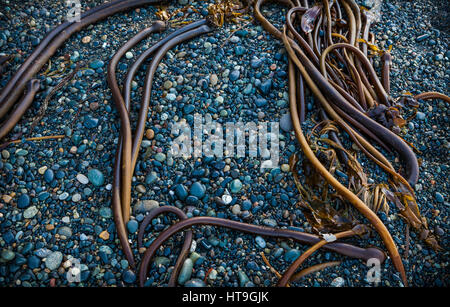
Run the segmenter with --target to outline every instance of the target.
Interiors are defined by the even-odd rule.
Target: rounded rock
[[[99,170],[97,169],[91,169],[88,173],[88,178],[91,183],[95,186],[101,186],[103,185],[105,180],[104,177],[103,173]]]

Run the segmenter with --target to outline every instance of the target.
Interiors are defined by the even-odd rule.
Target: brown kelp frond
[[[217,27],[221,27],[227,21],[237,22],[239,17],[246,11],[247,7],[246,5],[242,4],[242,2],[238,0],[222,0],[224,1],[219,1],[214,4],[210,4],[208,8],[208,20]]]
[[[419,235],[420,239],[423,240],[431,247],[435,250],[442,250],[437,241],[434,235],[430,232],[428,228],[428,224],[426,218],[421,216],[416,199],[406,187],[401,183],[395,182],[397,183],[392,182],[390,185],[390,190],[386,188],[382,188],[382,189],[388,200],[396,206],[400,213],[400,216],[411,226],[416,230]]]
[[[166,22],[170,23],[171,26],[179,25],[188,23],[190,22],[184,21],[190,14],[189,11],[193,12],[198,13],[198,11],[195,7],[191,5],[187,5],[181,8],[174,10],[170,12],[168,11],[169,7],[170,6],[164,5],[163,5],[159,7],[157,12],[155,13],[158,18],[163,21]],[[181,17],[176,18],[172,18],[180,13],[183,13]]]

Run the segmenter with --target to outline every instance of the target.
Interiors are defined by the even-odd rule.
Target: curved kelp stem
[[[40,88],[40,81],[37,79],[33,79],[28,82],[26,91],[17,107],[13,110],[6,120],[1,124],[0,131],[0,139],[4,138],[14,127],[16,125],[32,103],[36,94]]]
[[[86,12],[83,18],[78,22],[65,23],[56,28],[38,47],[37,49],[29,58],[19,70],[17,74],[12,77],[10,81],[0,94],[0,119],[6,114],[17,100],[26,84],[45,64],[48,60],[67,39],[72,35],[87,26],[114,14],[137,7],[149,4],[161,3],[161,0],[131,0],[127,1],[116,1],[112,3],[101,6],[89,14]]]
[[[320,241],[320,237],[314,235],[291,230],[273,228],[243,223],[235,221],[212,217],[194,217],[179,222],[162,232],[151,244],[147,249],[140,265],[139,272],[139,280],[140,286],[144,286],[147,276],[149,266],[152,258],[161,245],[172,236],[178,232],[196,225],[206,225],[222,227],[247,233],[269,237],[291,239],[301,243],[313,245]],[[324,246],[325,249],[339,253],[350,257],[362,259],[366,261],[371,258],[376,258],[383,262],[385,258],[384,252],[376,248],[369,248],[365,249],[342,243],[331,243]]]
[[[107,80],[112,92],[113,99],[119,112],[121,123],[119,142],[115,163],[115,171],[113,189],[113,196],[112,203],[117,230],[122,247],[130,264],[134,267],[134,260],[132,254],[131,248],[128,242],[125,224],[129,219],[129,210],[122,205],[127,203],[127,197],[130,197],[131,191],[131,146],[132,142],[131,127],[127,108],[124,103],[123,98],[120,92],[116,77],[116,68],[120,59],[125,53],[142,40],[153,33],[162,31],[165,27],[164,22],[157,22],[149,28],[144,29],[126,43],[115,53],[108,66]],[[116,212],[120,209],[121,213]]]

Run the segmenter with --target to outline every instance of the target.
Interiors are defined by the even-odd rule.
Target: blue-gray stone
[[[68,238],[72,236],[72,229],[70,227],[64,226],[58,229],[58,234],[64,236]]]
[[[101,60],[97,59],[92,62],[91,62],[89,66],[91,67],[89,68],[96,69],[100,68],[104,66],[104,62]]]
[[[416,116],[418,120],[424,120],[426,116],[426,114],[422,112],[420,112],[420,111],[416,113]]]
[[[261,83],[260,88],[260,89],[262,93],[267,95],[270,91],[272,87],[272,79],[269,79]]]
[[[105,179],[103,174],[100,170],[96,169],[90,169],[87,176],[90,182],[95,186],[102,186],[104,183]]]
[[[186,287],[204,287],[206,286],[204,282],[202,280],[198,279],[192,279],[188,281],[183,285]]]
[[[444,202],[444,198],[442,194],[438,192],[436,192],[435,195],[436,201],[440,203]]]
[[[180,285],[184,285],[190,278],[192,274],[193,266],[193,261],[189,258],[187,258],[184,262],[182,267],[178,278],[178,282]]]
[[[127,224],[127,228],[130,233],[135,233],[138,229],[138,222],[135,220],[130,220]]]
[[[242,182],[238,179],[234,179],[230,184],[230,189],[232,193],[239,193],[241,190],[243,186]]]
[[[102,207],[101,209],[100,207],[99,213],[101,217],[106,218],[111,218],[112,216],[112,212],[111,208],[107,207]]]
[[[419,42],[423,41],[431,36],[429,35],[431,34],[425,34],[421,35],[417,37],[416,36],[416,41]]]
[[[240,74],[241,73],[237,70],[234,70],[230,73],[229,78],[231,81],[235,81],[239,78]]]
[[[35,249],[34,254],[37,256],[41,258],[45,258],[49,255],[51,254],[51,250],[50,250],[46,248],[40,248],[36,250]]]
[[[180,184],[178,184],[175,188],[175,193],[180,200],[185,200],[187,198],[188,194],[188,193],[184,185]]]
[[[249,83],[245,88],[244,87],[243,93],[247,95],[250,94],[253,88],[252,84]]]
[[[183,110],[185,114],[189,114],[191,113],[195,110],[195,106],[191,104],[187,104],[189,105],[185,105],[183,109]]]
[[[284,131],[286,132],[290,132],[293,128],[292,122],[291,119],[290,113],[285,113],[280,119],[280,128]]]
[[[239,270],[238,273],[239,282],[241,287],[244,287],[247,283],[248,281],[249,283],[249,279],[247,275],[241,270]]]
[[[295,261],[299,256],[300,258],[301,252],[299,250],[295,249],[292,249],[287,252],[286,252],[284,256],[284,260],[289,263],[291,263]]]
[[[258,236],[255,239],[256,242],[260,248],[264,248],[266,247],[266,243],[264,239],[262,237]]]
[[[29,268],[34,269],[39,267],[41,262],[41,261],[37,256],[33,255],[29,257],[27,263],[28,261],[28,264]]]
[[[96,128],[98,125],[99,120],[96,118],[89,116],[91,115],[86,115],[84,118],[83,124],[86,128],[91,129]]]
[[[177,96],[175,94],[171,93],[170,93],[166,95],[166,99],[170,101],[175,101]]]
[[[165,161],[166,157],[167,156],[163,153],[158,153],[155,155],[155,159],[160,162],[161,162]]]
[[[61,252],[57,251],[56,252],[52,252],[45,260],[45,264],[48,269],[51,270],[56,270],[60,265],[63,259],[63,255]]]
[[[2,259],[7,262],[13,260],[15,257],[15,253],[13,251],[9,250],[6,250],[6,249],[2,251],[1,255],[1,259]]]
[[[239,45],[235,47],[235,53],[238,57],[239,56],[243,55],[246,51],[246,49],[242,46]]]
[[[146,184],[150,184],[154,182],[157,178],[158,180],[158,176],[156,172],[152,171],[151,173],[146,176],[145,182]]]
[[[196,196],[191,195],[187,197],[185,201],[186,201],[186,204],[194,206],[198,204],[199,200]]]
[[[36,207],[37,206],[32,206],[28,208],[24,211],[23,216],[24,218],[29,219],[33,218],[39,211]]]
[[[258,106],[256,107],[262,107],[267,105],[267,100],[263,98],[258,98],[255,100],[255,104]]]
[[[257,69],[255,68],[259,68],[262,64],[262,61],[260,59],[256,58],[255,58],[253,59],[252,59],[250,63],[252,68]]]
[[[54,174],[53,170],[49,169],[47,169],[44,173],[44,179],[47,183],[51,183],[54,179]]]
[[[131,284],[135,282],[136,280],[136,275],[133,271],[129,270],[127,270],[122,274],[124,282]]]
[[[435,56],[435,60],[438,61],[442,61],[444,57],[443,54],[438,54]]]
[[[204,197],[206,192],[206,187],[202,184],[200,182],[196,182],[192,184],[190,188],[190,195],[195,196],[200,199]]]
[[[17,204],[18,208],[23,209],[27,208],[30,204],[30,197],[26,194],[22,194],[19,198]]]

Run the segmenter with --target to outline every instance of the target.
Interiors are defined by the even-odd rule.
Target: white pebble
[[[89,179],[84,175],[82,174],[78,174],[76,177],[79,182],[83,184],[87,184],[89,183]]]

